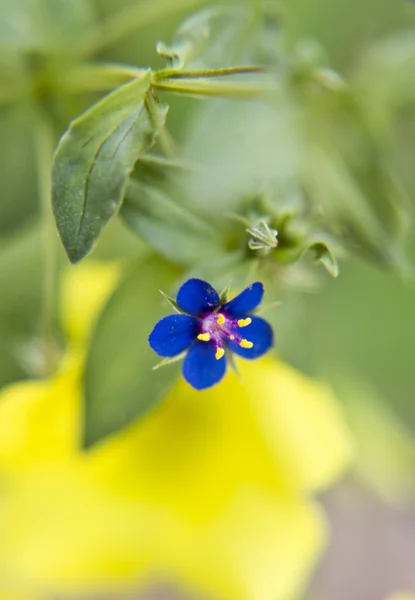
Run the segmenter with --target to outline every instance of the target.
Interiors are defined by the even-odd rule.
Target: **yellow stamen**
[[[252,319],[248,317],[249,318],[243,319],[239,319],[237,322],[238,326],[242,328],[247,326],[252,323]]]
[[[223,325],[225,322],[225,318],[223,314],[219,314],[217,318],[217,324],[219,325]]]
[[[231,338],[229,339],[233,341],[235,338],[236,337],[232,334],[229,336]]]
[[[217,348],[215,356],[216,359],[218,360],[222,358],[225,352],[223,348]]]
[[[240,346],[240,347],[244,348],[249,349],[253,347],[253,343],[245,339],[242,339],[239,344]]]
[[[210,334],[208,333],[200,333],[197,337],[197,339],[201,341],[208,342],[210,341]]]

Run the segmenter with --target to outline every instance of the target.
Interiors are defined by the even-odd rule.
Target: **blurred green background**
[[[414,282],[410,277],[405,280],[354,259],[342,262],[340,278],[333,280],[324,273],[320,279],[321,286],[311,293],[294,292],[285,298],[281,314],[285,316],[285,309],[296,316],[290,320],[289,332],[281,323],[281,334],[276,333],[278,352],[310,374],[323,374],[335,381],[340,376],[354,375],[369,380],[408,421],[415,425],[413,389],[415,381],[413,363],[415,355]],[[0,176],[1,182],[0,245],[0,380],[2,384],[27,376],[27,362],[20,360],[23,347],[29,361],[32,347],[28,342],[39,335],[42,297],[42,243],[39,228],[39,203],[37,191],[35,153],[30,125],[32,116],[30,107],[18,103],[2,104],[0,112]],[[333,3],[329,0],[292,0],[279,4],[271,2],[283,15],[282,23],[289,45],[308,38],[315,38],[327,52],[329,62],[345,76],[353,69],[357,59],[373,42],[388,34],[412,28],[415,23],[415,7],[410,1],[374,0]],[[168,41],[188,10],[166,14],[136,33],[132,32],[100,51],[99,58],[159,68],[163,63],[155,51],[155,44],[160,39]],[[399,167],[409,198],[415,198],[415,174],[413,168],[415,124],[415,115],[408,110],[398,115],[394,139]],[[96,257],[112,258],[140,252],[140,242],[118,221],[110,226],[95,253]],[[201,105],[196,100],[171,97],[170,101],[169,128],[178,141],[184,140]],[[127,2],[85,0],[85,11],[94,10],[101,19],[132,5]],[[57,119],[62,128],[84,107],[78,96],[73,96],[73,102],[60,107]],[[3,56],[0,68],[10,77],[13,52]],[[65,264],[66,260],[57,240],[58,263]],[[2,10],[7,10],[8,0],[2,0]],[[23,71],[29,67],[16,60]],[[409,253],[414,257],[413,243]]]
[[[333,279],[319,267],[319,286],[308,291],[291,290],[285,293],[275,318],[277,351],[284,358],[307,373],[328,379],[344,399],[355,386],[368,386],[387,408],[393,410],[415,433],[415,281],[413,276],[402,277],[353,258],[341,261],[339,278]],[[33,111],[29,103],[8,101],[8,95],[17,77],[25,85],[27,71],[35,69],[40,56],[35,43],[23,61],[11,43],[7,53],[1,53],[0,68],[3,83],[0,95],[0,385],[38,374],[43,290],[43,244],[41,226],[41,210],[36,177],[36,151],[33,138]],[[393,33],[415,32],[415,3],[406,0],[350,0],[346,2],[327,0],[287,0],[281,3],[267,2],[281,12],[286,44],[294,46],[300,40],[315,39],[327,53],[327,62],[346,76],[352,73],[362,54],[374,43]],[[154,50],[157,40],[170,41],[177,26],[192,10],[171,11],[168,2],[157,20],[100,49],[97,56],[104,60],[157,68],[164,64]],[[392,138],[401,179],[413,210],[415,203],[415,112],[408,109],[397,112]],[[99,258],[135,257],[144,246],[119,220],[115,220],[106,231],[93,256]],[[169,129],[179,143],[185,142],[202,107],[197,100],[172,97],[170,101]],[[52,103],[50,110],[63,133],[68,123],[100,95],[93,93],[86,97],[75,94],[57,106]],[[77,0],[84,6],[86,23],[95,14],[102,20],[133,4],[129,0]],[[338,507],[353,504],[349,488],[337,499],[327,501],[334,504],[333,517],[344,524],[344,511]],[[60,268],[68,263],[56,235],[57,264]],[[10,8],[10,0],[0,0],[0,18]],[[0,44],[6,44],[10,32],[0,27]],[[415,245],[410,238],[408,254],[415,265]],[[408,76],[408,88],[415,88],[415,69]],[[415,552],[414,544],[402,542],[406,553]],[[410,566],[406,572],[407,585],[411,585]],[[335,600],[352,597],[336,592]],[[371,505],[362,509],[366,516],[372,510]],[[389,517],[382,513],[380,519],[387,523]],[[410,522],[413,528],[413,515],[404,517]]]

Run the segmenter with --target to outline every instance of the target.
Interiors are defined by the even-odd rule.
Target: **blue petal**
[[[228,347],[235,353],[247,359],[254,359],[259,357],[266,353],[273,345],[273,332],[269,323],[260,317],[251,316],[252,321],[251,324],[243,328],[238,328],[238,334],[243,336],[243,338],[253,343],[253,348],[242,348],[235,342],[227,340]]]
[[[264,292],[263,284],[260,282],[255,282],[245,289],[237,296],[230,301],[223,305],[222,310],[228,314],[234,316],[239,316],[252,311],[261,303]]]
[[[198,322],[195,318],[190,316],[177,314],[168,316],[161,319],[155,326],[149,337],[149,344],[154,351],[161,356],[166,357],[172,357],[182,352],[188,348],[196,338],[199,330]]]
[[[197,316],[206,312],[210,312],[220,304],[220,298],[216,291],[206,282],[199,279],[189,279],[180,287],[177,297],[177,303],[180,309],[189,314]]]
[[[182,372],[184,377],[189,384],[196,389],[200,390],[211,387],[220,381],[226,373],[226,357],[224,356],[218,360],[215,357],[216,349],[213,343],[209,343],[201,341],[197,341],[190,349],[185,358],[182,368]]]

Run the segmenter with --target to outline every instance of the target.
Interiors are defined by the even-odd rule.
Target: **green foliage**
[[[315,22],[317,11],[302,0],[287,4],[282,16],[274,2],[233,2],[217,7],[207,7],[185,19],[175,35],[158,20],[206,3],[202,0],[153,0],[120,7],[109,0],[95,13],[93,3],[80,0],[0,0],[0,131],[5,142],[0,148],[0,174],[1,178],[0,235],[21,234],[39,212],[38,198],[50,185],[35,169],[49,157],[38,157],[38,120],[46,121],[53,145],[67,126],[54,157],[52,176],[53,209],[60,238],[71,262],[79,262],[93,250],[98,257],[104,246],[97,244],[104,237],[107,257],[115,247],[113,224],[116,214],[154,255],[136,267],[116,291],[99,322],[91,343],[86,374],[86,444],[91,444],[144,413],[156,403],[177,372],[172,366],[153,374],[154,357],[147,346],[147,333],[163,310],[158,288],[171,289],[180,273],[208,279],[217,286],[243,285],[259,275],[267,284],[270,300],[278,300],[292,284],[305,287],[315,282],[316,262],[337,278],[340,259],[352,254],[391,270],[407,273],[409,269],[405,251],[408,228],[408,179],[404,179],[397,125],[414,109],[415,36],[409,20],[405,28],[373,42],[374,31],[359,18],[358,29],[367,32],[353,59],[353,64],[335,71],[331,64],[345,65],[338,43],[337,9],[348,23],[356,23],[356,4],[336,8],[326,0],[317,1],[337,27]],[[172,39],[171,44],[157,43],[157,52],[167,63],[160,71],[105,61],[138,56],[145,65],[152,38]],[[167,93],[174,94],[169,119],[179,143],[166,126],[167,105],[159,97]],[[371,2],[362,13],[380,15],[387,0]],[[403,9],[390,5],[385,12],[398,26]],[[184,97],[212,100],[200,105],[182,102]],[[344,32],[345,49],[355,33]],[[1,346],[5,364],[13,360]],[[331,41],[331,52],[323,47]],[[129,35],[141,28],[139,36]]]
[[[179,71],[185,68],[199,69],[197,68],[209,69],[222,68],[235,52],[235,46],[249,27],[252,17],[252,13],[247,6],[230,5],[219,7],[209,7],[190,17],[179,27],[171,45],[167,45],[162,42],[157,43],[157,52],[167,60],[168,66],[174,71]]]
[[[123,198],[129,175],[139,155],[153,144],[160,128],[163,124],[167,108],[155,102],[150,110],[147,96],[149,90],[151,73],[148,71],[139,78],[123,86],[110,94],[78,119],[73,122],[61,141],[56,152],[52,174],[53,196],[53,207],[60,235],[70,260],[75,263],[84,257],[95,245],[102,230],[118,210]],[[153,117],[153,111],[157,111],[157,119]]]
[[[155,374],[152,369],[158,360],[149,347],[147,339],[153,325],[163,314],[168,312],[167,304],[160,294],[159,288],[170,290],[178,276],[178,271],[166,262],[154,257],[144,259],[130,271],[110,300],[101,317],[94,332],[88,356],[85,375],[85,423],[84,442],[87,447],[105,436],[118,430],[145,413],[164,396],[177,371],[174,367],[162,368]]]
[[[337,277],[339,273],[338,263],[333,253],[327,244],[323,242],[319,241],[314,243],[310,245],[309,250],[313,251],[314,255],[316,261],[320,261],[326,269],[333,277]]]
[[[164,191],[154,186],[140,183],[134,179],[130,181],[125,201],[122,208],[121,215],[128,225],[144,240],[166,258],[182,265],[191,265],[203,260],[205,256],[220,251],[220,240],[215,230],[186,207]]]

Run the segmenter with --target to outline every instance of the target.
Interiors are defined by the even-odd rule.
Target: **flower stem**
[[[164,79],[189,79],[206,78],[227,76],[249,74],[265,73],[269,71],[269,67],[259,66],[242,66],[238,67],[231,67],[216,69],[195,70],[187,71],[178,71],[174,69],[164,69],[156,72],[156,78],[161,80]]]
[[[191,82],[170,83],[170,81],[164,81],[161,83],[157,81],[152,81],[152,87],[157,90],[183,95],[194,96],[205,96],[247,100],[252,99],[260,99],[266,97],[266,95],[272,92],[274,88],[272,86],[237,84],[224,84],[220,82],[209,82],[201,81],[197,82],[189,81]]]
[[[70,93],[78,93],[104,91],[115,88],[143,75],[146,70],[128,66],[111,63],[97,63],[92,62],[83,64],[62,73],[59,77],[58,85],[60,89]]]
[[[43,299],[42,332],[44,352],[44,373],[48,374],[53,370],[56,360],[53,319],[55,274],[56,266],[56,231],[51,208],[51,168],[53,152],[53,134],[50,122],[43,114],[38,114],[35,135],[35,141],[38,175],[38,191],[40,199],[43,235],[44,266],[43,275]]]

